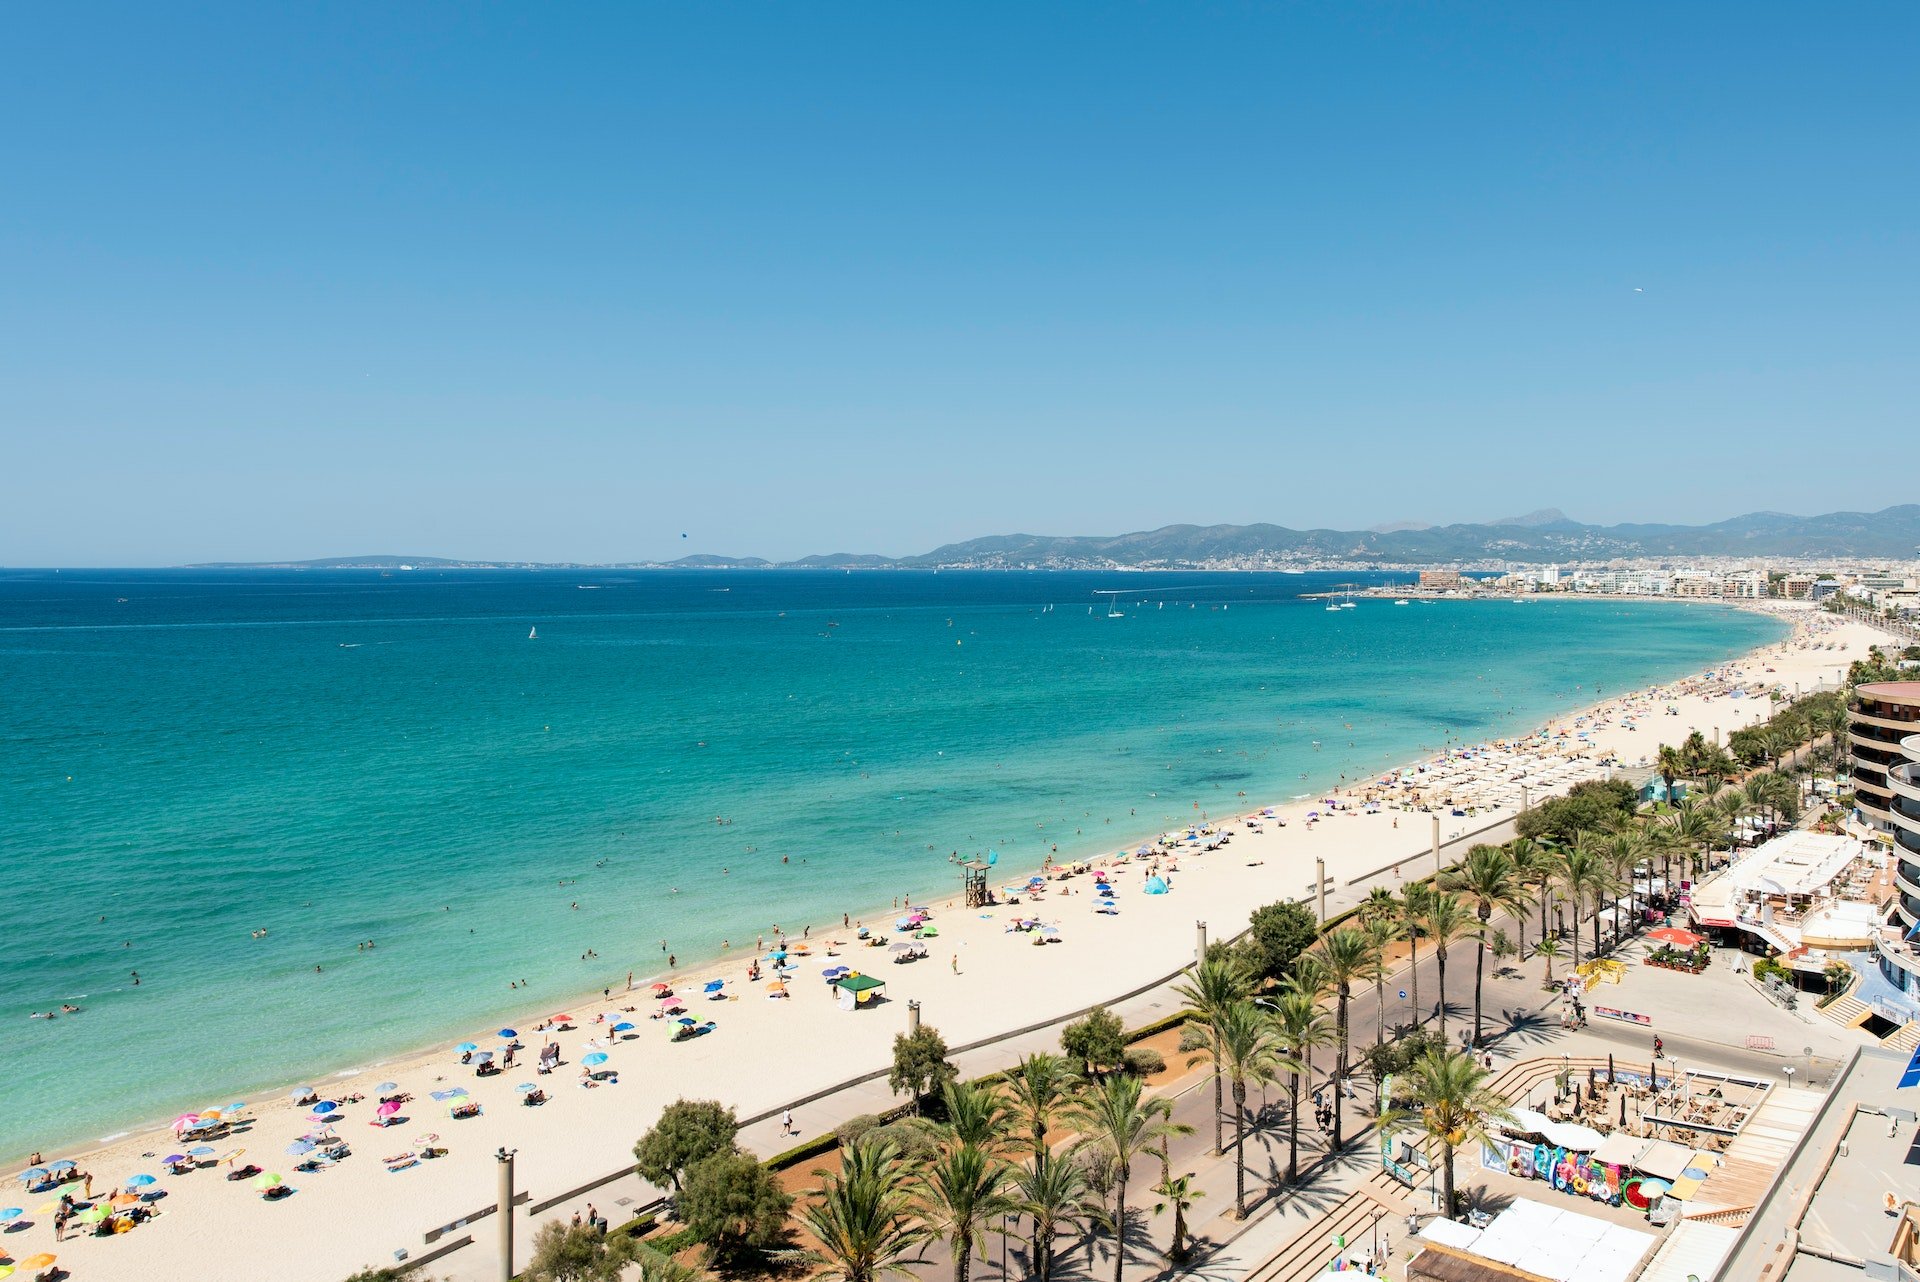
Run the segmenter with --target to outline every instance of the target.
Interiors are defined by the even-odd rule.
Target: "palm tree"
[[[1195,1185],[1192,1172],[1178,1177],[1167,1176],[1151,1190],[1163,1200],[1155,1205],[1155,1215],[1171,1207],[1174,1214],[1172,1242],[1169,1252],[1169,1259],[1176,1262],[1183,1261],[1187,1255],[1186,1241],[1186,1213],[1204,1193]]]
[[[1537,942],[1533,948],[1534,955],[1541,957],[1544,963],[1544,983],[1549,986],[1553,983],[1552,968],[1554,959],[1561,951],[1560,941],[1555,937],[1547,937]]]
[[[1688,763],[1685,755],[1681,749],[1671,745],[1662,744],[1658,749],[1656,771],[1661,776],[1666,792],[1666,799],[1669,804],[1674,804],[1673,793],[1673,786],[1678,779],[1688,774]]]
[[[1564,900],[1572,905],[1574,914],[1573,929],[1570,935],[1572,946],[1572,965],[1577,968],[1580,963],[1579,925],[1587,892],[1603,875],[1604,869],[1589,842],[1579,840],[1574,846],[1563,851],[1558,859],[1557,880]],[[1596,927],[1596,953],[1598,948]]]
[[[823,1187],[799,1211],[800,1218],[819,1243],[829,1268],[821,1275],[835,1282],[874,1282],[890,1274],[912,1275],[901,1261],[929,1234],[914,1223],[906,1173],[897,1149],[890,1143],[862,1137],[844,1148],[839,1173],[815,1171],[824,1178]]]
[[[1727,833],[1729,842],[1728,857],[1730,861],[1737,848],[1738,824],[1740,820],[1750,814],[1752,809],[1744,795],[1737,791],[1730,791],[1714,798],[1712,805],[1713,813]]]
[[[1016,1169],[1011,1177],[1019,1214],[1030,1216],[1035,1224],[1031,1248],[1032,1275],[1039,1282],[1049,1282],[1053,1263],[1053,1242],[1062,1229],[1070,1229],[1094,1219],[1104,1218],[1088,1187],[1085,1167],[1074,1161],[1036,1161]]]
[[[1328,1044],[1333,1039],[1334,1031],[1318,1004],[1316,993],[1291,988],[1282,993],[1274,1007],[1275,1029],[1286,1054],[1284,1067],[1288,1074],[1289,1120],[1287,1182],[1291,1184],[1298,1182],[1298,1133],[1299,1105],[1302,1073],[1311,1074],[1311,1054],[1314,1048]]]
[[[1439,989],[1439,1032],[1444,1043],[1447,1027],[1447,1001],[1446,972],[1449,942],[1469,934],[1478,934],[1477,922],[1473,913],[1459,897],[1443,891],[1435,891],[1426,898],[1423,924],[1424,931],[1433,939],[1438,966],[1437,980]]]
[[[1342,1147],[1343,1120],[1342,1095],[1350,1057],[1349,1004],[1353,982],[1370,980],[1379,963],[1364,933],[1352,927],[1339,927],[1321,936],[1311,951],[1320,958],[1333,985],[1336,997],[1336,1066],[1333,1078],[1333,1113],[1332,1150],[1338,1152]]]
[[[1623,830],[1609,836],[1599,850],[1615,882],[1628,887],[1630,914],[1638,914],[1637,896],[1634,889],[1635,877],[1639,864],[1647,857],[1650,847],[1643,835],[1636,830]]]
[[[1235,1207],[1238,1218],[1245,1219],[1245,1170],[1244,1147],[1248,1082],[1265,1083],[1287,1067],[1273,1019],[1250,1001],[1241,1001],[1223,1011],[1214,1027],[1216,1072],[1224,1072],[1230,1081],[1234,1106],[1236,1194]]]
[[[1704,807],[1689,801],[1662,820],[1672,849],[1682,854],[1682,877],[1686,876],[1687,867],[1693,854],[1712,842],[1716,829],[1715,823]],[[1671,870],[1669,866],[1666,876],[1671,887]]]
[[[1478,843],[1468,851],[1464,860],[1440,879],[1445,889],[1458,893],[1472,910],[1478,921],[1472,1045],[1481,1046],[1483,1038],[1482,1013],[1483,975],[1489,922],[1495,911],[1519,916],[1525,902],[1525,891],[1510,853],[1497,846]]]
[[[1202,1038],[1205,1055],[1188,1060],[1189,1068],[1205,1057],[1213,1061],[1214,1113],[1214,1155],[1223,1151],[1223,1084],[1218,1043],[1218,1025],[1223,1013],[1247,999],[1252,992],[1252,979],[1246,968],[1236,960],[1206,960],[1193,968],[1190,981],[1176,987],[1175,992],[1186,1004],[1187,1026]]]
[[[942,1129],[959,1144],[972,1146],[994,1154],[1006,1144],[1010,1126],[1011,1112],[1005,1097],[996,1085],[950,1081],[941,1088],[947,1119]]]
[[[1574,847],[1563,860],[1564,875],[1570,878],[1576,909],[1576,929],[1574,933],[1577,941],[1577,920],[1581,904],[1589,900],[1592,904],[1593,956],[1597,958],[1601,951],[1601,909],[1605,900],[1619,887],[1608,856],[1604,838],[1600,833],[1582,832],[1577,834]]]
[[[1026,1130],[1031,1140],[1036,1166],[1047,1166],[1049,1154],[1048,1134],[1051,1127],[1072,1105],[1083,1082],[1063,1057],[1046,1052],[1037,1052],[1023,1058],[1008,1079],[1008,1102],[1012,1115]]]
[[[1120,1282],[1125,1261],[1126,1199],[1131,1162],[1163,1135],[1191,1132],[1191,1128],[1171,1121],[1171,1104],[1164,1098],[1142,1100],[1140,1079],[1127,1075],[1115,1075],[1101,1080],[1073,1110],[1069,1122],[1082,1137],[1080,1145],[1103,1151],[1113,1162],[1115,1175],[1115,1207],[1112,1223],[1115,1239],[1114,1282]]]
[[[1507,849],[1514,862],[1516,874],[1523,886],[1537,888],[1540,913],[1540,937],[1545,938],[1548,930],[1549,898],[1551,892],[1554,860],[1551,852],[1527,838],[1521,837],[1509,843]],[[1520,932],[1520,942],[1524,945],[1524,928]]]
[[[1010,1171],[1005,1162],[973,1144],[959,1143],[942,1149],[922,1170],[914,1210],[929,1233],[945,1239],[951,1247],[954,1282],[967,1282],[973,1250],[994,1217],[1013,1212],[1016,1202],[1005,1193]]]
[[[1407,885],[1400,899],[1401,922],[1403,933],[1409,944],[1409,965],[1408,974],[1414,1025],[1417,1029],[1424,1021],[1424,1011],[1419,996],[1417,951],[1427,897],[1432,893],[1431,887],[1423,883],[1416,882]]]
[[[1392,945],[1403,937],[1403,929],[1396,917],[1364,918],[1360,928],[1375,956],[1374,983],[1376,994],[1376,1048],[1384,1044],[1384,995],[1387,975],[1386,956]]]
[[[1398,1081],[1401,1088],[1393,1107],[1383,1112],[1382,1130],[1413,1128],[1440,1145],[1445,1214],[1452,1219],[1455,1205],[1454,1151],[1460,1146],[1485,1139],[1488,1126],[1512,1120],[1509,1101],[1489,1088],[1489,1074],[1472,1055],[1435,1047],[1422,1054]]]

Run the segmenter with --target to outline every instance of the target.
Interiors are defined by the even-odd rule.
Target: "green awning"
[[[885,986],[885,981],[869,975],[856,974],[839,979],[836,983],[837,987],[857,994]]]

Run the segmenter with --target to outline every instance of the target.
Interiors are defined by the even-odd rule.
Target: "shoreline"
[[[1173,889],[1161,897],[1144,894],[1149,861],[1106,859],[1120,892],[1118,916],[1097,914],[1091,878],[1049,882],[1032,906],[957,908],[953,892],[930,900],[940,932],[931,959],[895,968],[830,929],[814,937],[784,1001],[740,977],[750,957],[736,956],[675,975],[691,1014],[716,1017],[719,1033],[676,1044],[637,1011],[634,1031],[617,1037],[599,1020],[625,1007],[646,1007],[644,991],[576,1002],[558,1073],[540,1080],[527,1068],[476,1080],[443,1043],[310,1082],[327,1090],[368,1094],[329,1119],[358,1152],[333,1169],[303,1173],[277,1154],[314,1123],[283,1096],[264,1095],[234,1143],[267,1171],[283,1170],[294,1195],[270,1203],[212,1170],[162,1178],[162,1217],[126,1238],[53,1240],[48,1222],[23,1224],[18,1249],[61,1251],[63,1263],[97,1282],[120,1282],[203,1270],[211,1257],[236,1276],[271,1271],[286,1282],[330,1282],[404,1247],[418,1254],[428,1227],[465,1221],[493,1200],[497,1147],[518,1152],[520,1185],[543,1210],[526,1229],[585,1207],[650,1194],[631,1174],[631,1145],[673,1098],[719,1098],[745,1118],[842,1089],[848,1080],[885,1065],[913,1001],[952,1046],[978,1044],[1156,984],[1191,959],[1196,919],[1218,940],[1240,932],[1257,904],[1310,899],[1315,860],[1325,861],[1331,913],[1358,901],[1369,885],[1397,886],[1399,864],[1417,865],[1431,844],[1430,815],[1412,808],[1413,792],[1509,786],[1487,774],[1574,770],[1596,777],[1614,757],[1627,764],[1695,728],[1719,735],[1772,707],[1761,689],[1831,677],[1880,636],[1867,626],[1808,611],[1786,635],[1701,671],[1553,715],[1540,729],[1499,749],[1477,743],[1355,786],[1353,802],[1308,823],[1321,798],[1271,806],[1287,826],[1268,821],[1250,796],[1213,820],[1232,840],[1211,853],[1181,848],[1157,861]],[[178,1151],[167,1130],[146,1129],[68,1154],[108,1181],[156,1170],[157,1153]],[[840,1011],[816,973],[825,964],[852,964],[886,981],[886,1000],[857,1012]],[[381,1078],[411,1100],[397,1126],[373,1134],[361,1129]],[[607,1053],[618,1076],[589,1088],[572,1078],[585,1052]],[[430,1097],[460,1086],[481,1109],[478,1118],[453,1121]],[[1443,841],[1505,817],[1493,807],[1465,817],[1442,812]],[[1032,947],[1039,937],[1013,931],[1014,917],[1038,917],[1061,930],[1060,946]],[[427,1132],[446,1155],[407,1170],[382,1163],[427,1142]],[[490,1251],[463,1254],[450,1276],[472,1282]],[[545,1085],[546,1105],[520,1108],[516,1080]],[[1396,795],[1376,809],[1363,806],[1358,795],[1392,782]],[[728,989],[706,1000],[696,978],[722,977]],[[1666,715],[1659,733],[1636,733],[1637,717]],[[892,1099],[882,1085],[859,1089],[874,1108]],[[803,1132],[814,1123],[805,1104],[793,1108]],[[529,1057],[547,1035],[526,1037]]]
[[[223,1098],[260,1096],[255,1111],[283,1106],[294,1086],[309,1084],[317,1088],[375,1074],[396,1075],[444,1057],[454,1042],[444,1038],[293,1079],[250,1087],[224,1087]],[[744,945],[734,950],[701,955],[684,966],[670,969],[658,960],[648,972],[633,966],[631,989],[618,985],[600,990],[582,990],[562,1000],[555,1010],[572,1010],[602,1003],[604,990],[616,1000],[640,992],[659,979],[685,986],[725,977],[724,972],[741,969],[763,950],[748,953]],[[1271,811],[1278,816],[1316,804],[1308,799],[1344,795],[1358,787],[1358,780],[1304,781],[1304,790],[1265,802],[1241,791],[1223,811],[1198,810],[1203,823],[1237,822],[1250,813]],[[1785,637],[1720,660],[1716,668],[1689,673],[1666,683],[1674,685],[1697,679],[1719,667],[1753,660],[1768,649],[1796,640],[1810,610],[1798,603],[1688,600],[1653,604],[1721,605],[1780,619],[1789,625]],[[41,1143],[38,1152],[56,1152],[80,1159],[146,1136],[166,1145],[166,1122],[152,1117],[100,1136]],[[1081,862],[1100,867],[1115,857],[1116,848],[1131,851],[1157,842],[1162,834],[1143,827],[1136,836],[1090,845],[1088,852],[1062,850],[1051,860],[1055,867]],[[1428,770],[1451,759],[1458,748],[1450,741],[1437,751],[1396,764],[1385,764],[1367,773],[1366,778]],[[1544,724],[1568,723],[1590,717],[1597,708],[1647,691],[1634,691],[1575,706],[1549,716]],[[544,1021],[545,1013],[522,1019],[527,1009],[505,1001],[495,1011],[501,1027],[518,1027]],[[994,887],[1044,871],[1041,862],[1030,867],[1011,861],[997,866]],[[876,906],[848,914],[853,926],[891,921],[899,907]],[[1501,822],[1518,812],[1482,807],[1454,825],[1470,822],[1477,826]],[[814,925],[827,932],[852,928],[834,926],[829,922],[802,922],[802,933],[788,933],[787,940],[805,942]],[[921,901],[953,908],[955,893],[951,888]],[[941,865],[950,877],[958,872],[951,862]],[[25,1154],[16,1154],[17,1164],[25,1165]],[[1538,728],[1518,737],[1531,738]]]

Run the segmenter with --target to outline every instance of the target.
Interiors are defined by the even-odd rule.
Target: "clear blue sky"
[[[0,34],[0,564],[131,564],[385,552],[545,559],[918,550],[994,532],[1105,533],[1182,521],[1335,525],[1488,519],[1551,504],[1585,520],[1712,520],[1754,509],[1872,508],[1917,497],[1909,447],[1920,386],[1920,8],[1912,4],[1510,4],[376,4],[10,5]]]

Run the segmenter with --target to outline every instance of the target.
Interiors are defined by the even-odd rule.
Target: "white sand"
[[[259,1106],[251,1133],[218,1147],[246,1146],[246,1160],[283,1174],[296,1192],[273,1204],[212,1168],[181,1177],[162,1176],[154,1158],[183,1149],[168,1132],[137,1134],[80,1158],[100,1186],[144,1171],[160,1177],[162,1216],[126,1235],[54,1243],[51,1215],[0,1240],[13,1259],[46,1249],[86,1282],[196,1275],[331,1282],[364,1265],[391,1262],[395,1247],[422,1254],[421,1233],[493,1202],[497,1146],[518,1149],[519,1185],[539,1201],[630,1163],[630,1147],[665,1104],[680,1096],[720,1098],[748,1116],[885,1065],[910,998],[953,1045],[1084,1007],[1157,980],[1192,959],[1196,918],[1221,939],[1243,929],[1254,906],[1309,894],[1315,856],[1324,858],[1342,903],[1366,891],[1345,883],[1429,848],[1431,819],[1405,805],[1414,793],[1473,809],[1463,816],[1442,810],[1446,838],[1513,814],[1522,782],[1531,783],[1533,802],[1582,778],[1650,761],[1659,745],[1698,729],[1714,738],[1770,713],[1766,689],[1832,687],[1879,633],[1817,612],[1792,609],[1797,634],[1706,677],[1608,702],[1547,727],[1544,737],[1450,755],[1400,774],[1406,783],[1372,790],[1385,804],[1368,814],[1364,789],[1339,800],[1352,807],[1310,825],[1318,801],[1277,808],[1288,824],[1251,831],[1234,821],[1228,847],[1170,858],[1172,893],[1143,895],[1144,860],[1115,869],[1121,915],[1098,917],[1090,876],[1054,884],[1038,903],[968,911],[947,900],[937,904],[931,957],[910,965],[890,965],[885,951],[855,947],[851,930],[818,929],[785,1002],[744,981],[745,956],[714,969],[739,1000],[703,1001],[695,975],[679,982],[691,1014],[719,1022],[713,1035],[671,1045],[645,991],[571,1007],[584,1021],[631,1003],[639,1030],[609,1050],[619,1083],[583,1090],[577,1076],[595,1026],[557,1035],[567,1065],[547,1078],[532,1073],[540,1013],[519,1020],[527,1065],[481,1081],[445,1046],[342,1080],[315,1082],[324,1091],[366,1093],[368,1101],[344,1109],[335,1130],[355,1148],[353,1157],[326,1171],[298,1175],[285,1147],[310,1127],[304,1112],[281,1100]],[[835,1008],[818,970],[837,961],[868,969],[888,981],[890,1004],[851,1013]],[[375,1085],[391,1079],[413,1095],[404,1124],[382,1131],[369,1126]],[[448,1156],[392,1173],[381,1163],[425,1132],[438,1132]],[[452,1122],[428,1094],[461,1085],[485,1108],[481,1118]],[[1027,913],[1058,925],[1065,942],[1042,947],[1005,927]],[[542,1108],[520,1107],[514,1085],[537,1080],[552,1097]],[[478,1244],[461,1255],[492,1258],[493,1220],[474,1226]],[[15,1203],[33,1210],[49,1200],[16,1189]],[[829,961],[824,944],[835,937],[848,943]]]

